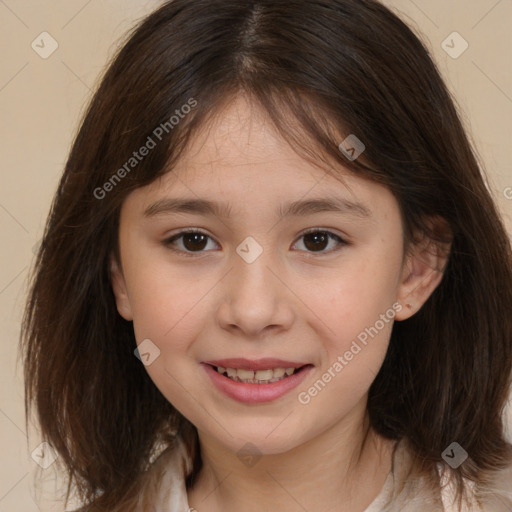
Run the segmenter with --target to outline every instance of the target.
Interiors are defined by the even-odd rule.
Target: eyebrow
[[[348,200],[349,199],[334,197],[327,198],[317,198],[292,202],[278,208],[277,213],[278,217],[282,218],[290,216],[304,216],[326,212],[349,215],[361,218],[367,218],[372,216],[371,210],[361,203]],[[228,203],[199,199],[166,198],[155,202],[145,209],[144,216],[150,218],[159,215],[177,213],[185,213],[203,215],[208,215],[226,218],[230,217],[231,207]]]

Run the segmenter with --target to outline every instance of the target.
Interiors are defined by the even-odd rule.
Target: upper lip
[[[212,360],[204,361],[204,363],[212,366],[237,369],[254,370],[253,371],[280,368],[299,368],[310,363],[291,361],[287,361],[275,358],[263,358],[255,360],[251,360],[244,358],[228,358],[230,359]]]

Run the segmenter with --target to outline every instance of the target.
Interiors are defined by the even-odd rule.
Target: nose
[[[265,251],[254,261],[249,263],[235,253],[233,257],[233,265],[231,270],[223,281],[222,301],[217,310],[217,321],[222,328],[238,335],[242,335],[251,339],[261,337],[270,332],[276,333],[290,329],[295,318],[293,299],[294,295],[286,282],[287,280],[283,270],[270,256],[270,251]]]

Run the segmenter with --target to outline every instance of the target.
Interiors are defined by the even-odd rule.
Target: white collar
[[[142,500],[149,510],[161,512],[207,512],[202,510],[197,511],[189,506],[186,485],[186,477],[192,472],[193,464],[184,441],[181,437],[177,437],[174,446],[167,448],[154,462],[147,473],[147,486],[144,490]],[[455,482],[448,479],[448,471],[439,464],[438,468],[441,481],[441,499],[444,512],[454,512],[459,510],[454,505],[455,493]],[[400,477],[390,472],[379,494],[363,512],[384,512],[384,505],[393,492],[395,485],[395,479]],[[425,503],[422,499],[422,493],[418,488],[413,500],[414,504],[407,500],[406,508],[400,507],[400,511],[423,512]],[[474,511],[483,510],[476,505],[474,483],[465,480],[469,497],[469,503],[462,509]],[[505,475],[506,482],[494,490],[507,499],[512,499],[509,485],[512,466]],[[407,457],[403,445],[399,449],[399,458],[396,462],[400,474],[401,456]],[[507,510],[492,506],[489,508],[485,507],[484,511]],[[397,510],[391,505],[391,510]]]

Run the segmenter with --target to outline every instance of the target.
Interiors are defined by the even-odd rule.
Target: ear
[[[397,299],[403,307],[395,316],[398,321],[408,319],[421,308],[440,283],[443,277],[444,271],[448,262],[452,240],[452,234],[448,224],[445,220],[439,217],[433,217],[428,220],[429,234],[423,233],[415,237],[407,251],[402,270]]]
[[[132,309],[128,295],[125,280],[122,271],[118,262],[114,255],[111,255],[110,260],[110,270],[111,282],[116,301],[117,309],[119,313],[125,320],[132,321],[133,319]]]

